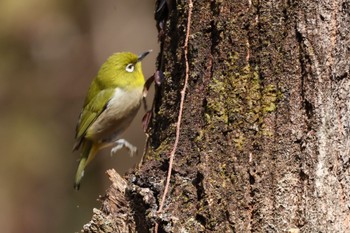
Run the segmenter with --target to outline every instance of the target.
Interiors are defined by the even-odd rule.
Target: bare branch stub
[[[122,233],[127,232],[136,232],[136,229],[133,215],[130,208],[125,195],[127,184],[127,182],[113,169],[107,171],[112,184],[108,190],[106,195],[100,198],[102,205],[101,209],[93,209],[93,215],[91,221],[83,226],[82,232],[87,233],[94,233],[99,232],[103,233],[110,232]]]

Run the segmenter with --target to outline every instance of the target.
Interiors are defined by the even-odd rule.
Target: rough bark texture
[[[180,94],[185,75],[184,47],[188,9],[188,1],[178,1],[172,9],[161,37],[163,53],[159,56],[159,69],[164,70],[164,80],[156,94],[154,114],[149,127],[149,137],[142,167],[130,175],[126,196],[134,217],[137,232],[148,232],[153,230],[155,221],[159,224],[158,232],[350,232],[350,220],[349,132],[350,122],[350,33],[350,2],[345,0],[323,1],[249,1],[220,1],[198,0],[194,1],[189,44],[190,79],[184,106],[180,141],[177,149],[169,193],[162,214],[156,213],[164,188],[170,152],[173,146],[179,106]]]
[[[97,233],[95,232],[104,233],[118,233],[135,232],[135,225],[133,215],[130,207],[126,199],[125,194],[125,190],[128,183],[114,170],[108,170],[107,172],[109,175],[112,184],[107,193],[104,197],[99,197],[103,204],[101,210],[95,209],[93,211],[93,216],[91,221],[87,224],[83,226],[82,232],[89,233]]]

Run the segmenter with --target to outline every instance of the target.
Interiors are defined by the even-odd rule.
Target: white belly
[[[131,91],[125,91],[119,88],[116,88],[113,96],[109,102],[106,108],[96,120],[88,129],[87,134],[91,139],[99,141],[110,141],[117,138],[130,124],[135,116],[140,106],[142,97],[142,86],[141,88],[135,89]]]

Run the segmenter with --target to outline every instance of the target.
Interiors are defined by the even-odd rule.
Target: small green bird
[[[75,179],[74,188],[78,190],[83,176],[85,167],[92,161],[96,154],[100,149],[114,145],[111,151],[112,156],[121,148],[126,147],[132,156],[136,152],[137,148],[125,140],[117,138],[130,124],[135,116],[141,104],[143,88],[145,81],[142,71],[141,62],[152,50],[145,52],[138,56],[129,52],[116,53],[109,57],[106,62],[102,65],[97,75],[90,85],[76,128],[76,141],[73,150],[77,150],[81,147],[81,156]]]

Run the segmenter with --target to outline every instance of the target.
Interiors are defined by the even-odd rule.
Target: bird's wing
[[[73,149],[78,149],[85,134],[89,127],[106,108],[110,99],[112,98],[114,91],[113,87],[112,89],[107,89],[99,91],[97,95],[94,96],[91,100],[86,103],[85,104],[82,111],[81,112],[79,120],[76,129],[76,142]]]

